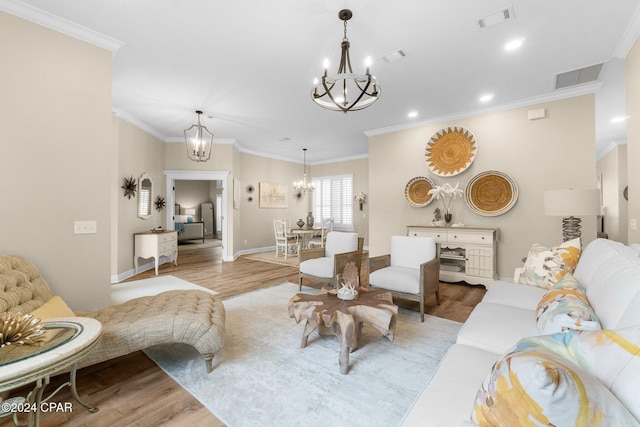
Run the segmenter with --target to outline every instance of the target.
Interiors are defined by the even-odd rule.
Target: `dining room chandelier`
[[[312,95],[313,101],[320,106],[329,110],[346,112],[360,110],[368,107],[378,100],[380,93],[380,87],[377,83],[376,78],[370,74],[370,63],[367,59],[365,74],[353,73],[349,53],[350,43],[347,37],[347,21],[351,19],[353,15],[352,11],[348,9],[342,9],[337,16],[344,22],[344,35],[341,45],[341,58],[337,73],[333,75],[328,75],[328,61],[325,60],[324,72],[321,81],[315,80]]]
[[[311,182],[307,182],[306,169],[306,153],[307,149],[305,147],[303,150],[303,180],[294,182],[293,185],[294,191],[298,192],[302,194],[306,193],[308,191],[310,192],[314,190],[314,186]]]
[[[205,162],[209,160],[211,153],[213,134],[209,132],[205,126],[201,125],[200,118],[202,111],[196,109],[197,119],[197,123],[184,130],[185,140],[187,150],[187,154],[190,159],[197,162]]]

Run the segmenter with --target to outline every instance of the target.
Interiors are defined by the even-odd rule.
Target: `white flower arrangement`
[[[358,203],[359,205],[359,210],[362,211],[363,209],[363,205],[366,201],[367,197],[367,195],[363,192],[362,191],[354,197],[354,201]]]
[[[461,197],[464,193],[463,189],[458,188],[459,184],[460,183],[456,183],[454,188],[450,183],[446,183],[440,186],[434,186],[434,188],[428,192],[432,195],[437,199],[442,200],[443,205],[445,209],[445,213],[450,213],[450,207],[452,199],[456,197]]]
[[[359,202],[357,203],[362,203],[366,202],[367,196],[364,192],[363,192],[362,191],[354,197],[354,201]]]

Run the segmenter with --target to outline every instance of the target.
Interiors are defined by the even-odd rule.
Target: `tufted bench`
[[[213,295],[204,291],[190,290],[165,291],[157,295],[137,298],[121,304],[108,306],[97,311],[83,312],[75,312],[78,316],[94,318],[102,323],[102,331],[101,340],[91,353],[78,363],[80,368],[124,355],[156,345],[172,343],[184,343],[195,347],[202,355],[206,363],[207,371],[211,373],[214,354],[223,347],[225,324],[225,310],[223,304]],[[17,256],[0,256],[0,312],[16,312],[29,313],[42,306],[53,297],[47,284],[40,276],[38,269],[24,258]]]

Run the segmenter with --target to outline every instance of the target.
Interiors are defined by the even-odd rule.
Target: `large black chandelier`
[[[370,106],[380,97],[380,87],[377,83],[376,78],[370,74],[369,64],[367,64],[365,74],[359,74],[353,73],[349,52],[350,45],[347,35],[347,21],[353,17],[352,10],[344,9],[337,14],[344,23],[344,35],[341,45],[341,58],[337,73],[329,76],[327,72],[328,64],[325,63],[325,68],[321,81],[315,80],[312,95],[313,101],[320,106],[329,110],[346,112],[360,110]]]

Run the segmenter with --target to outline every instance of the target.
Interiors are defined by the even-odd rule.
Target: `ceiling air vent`
[[[383,56],[382,58],[385,62],[390,63],[398,61],[402,59],[406,56],[406,54],[401,48],[397,50],[389,53]]]
[[[560,89],[571,86],[598,80],[599,75],[602,69],[603,63],[598,64],[570,71],[556,75],[555,89]]]
[[[506,8],[502,9],[495,12],[484,17],[477,21],[479,27],[483,28],[500,23],[504,22],[510,19],[514,18],[513,6],[511,5]]]

